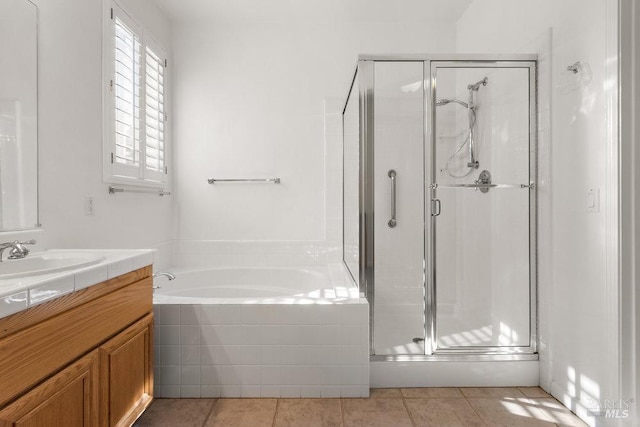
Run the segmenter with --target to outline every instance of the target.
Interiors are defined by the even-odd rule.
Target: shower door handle
[[[391,180],[391,218],[388,222],[388,227],[392,228],[396,227],[397,223],[396,216],[396,171],[392,169],[388,171],[388,175]]]
[[[441,201],[438,199],[432,199],[432,213],[431,215],[435,217],[440,215],[441,213]]]

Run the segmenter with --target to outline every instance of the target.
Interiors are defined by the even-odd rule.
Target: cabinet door
[[[69,427],[92,427],[98,424],[98,390],[97,379],[99,374],[98,367],[98,352],[94,351],[80,359],[18,399],[0,411],[0,426],[45,427],[54,425]]]
[[[100,393],[101,409],[106,412],[101,415],[101,426],[131,425],[151,402],[153,393],[152,340],[152,326],[153,316],[149,314],[100,347]]]

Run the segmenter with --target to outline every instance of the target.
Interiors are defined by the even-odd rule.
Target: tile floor
[[[327,426],[399,427],[408,426],[458,427],[487,427],[552,426],[585,427],[584,423],[556,400],[537,387],[505,388],[435,388],[371,389],[371,398],[365,399],[199,399],[157,399],[133,426],[140,427],[148,426],[169,427],[204,427],[213,426],[236,427],[275,427],[294,426],[304,427]]]

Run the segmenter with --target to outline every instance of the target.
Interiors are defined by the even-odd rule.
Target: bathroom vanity
[[[0,319],[0,426],[39,426],[43,425],[86,426],[130,426],[151,402],[153,394],[153,373],[152,254],[140,251],[133,255],[114,257],[114,251],[97,264],[77,270],[53,274],[36,280],[22,279],[15,282],[27,288],[27,307]],[[64,289],[60,283],[73,283],[74,287],[56,295],[56,290]],[[45,301],[32,299],[42,294],[55,296]],[[9,286],[10,279],[0,280],[0,288]],[[0,297],[6,310],[7,297]]]

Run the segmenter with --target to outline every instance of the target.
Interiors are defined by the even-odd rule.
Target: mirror
[[[0,231],[10,231],[34,228],[39,226],[38,215],[38,195],[37,98],[37,7],[28,0],[0,0],[0,89]]]

